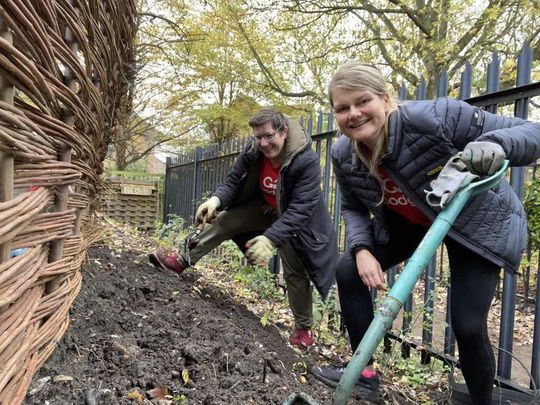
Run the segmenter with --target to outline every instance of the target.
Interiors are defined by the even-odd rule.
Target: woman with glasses
[[[483,111],[464,102],[447,98],[425,101],[410,101],[398,106],[388,92],[384,77],[376,67],[357,61],[344,64],[334,74],[329,85],[329,99],[342,135],[332,148],[333,166],[340,189],[342,214],[346,227],[346,251],[337,263],[336,278],[342,312],[353,351],[357,348],[373,317],[373,308],[369,288],[386,289],[384,271],[410,257],[441,208],[427,203],[426,194],[445,165],[460,164],[460,175],[488,176],[496,172],[507,158],[515,167],[529,164],[540,158],[540,125],[523,119],[496,115]],[[518,269],[526,234],[526,218],[521,202],[504,178],[497,188],[481,193],[468,202],[444,240],[447,249],[450,269],[451,320],[459,351],[460,366],[474,404],[491,404],[496,360],[488,337],[487,316],[499,279],[501,267],[512,274]],[[344,365],[312,368],[316,377],[332,386],[336,386],[344,372]],[[358,375],[357,386],[376,390],[380,381],[372,364]],[[452,158],[460,152],[459,160]]]
[[[320,188],[321,173],[319,159],[311,147],[311,141],[299,124],[273,108],[263,108],[248,122],[253,131],[252,141],[237,158],[232,169],[224,181],[207,201],[200,205],[196,213],[196,223],[208,222],[199,236],[199,243],[189,251],[189,259],[173,254],[158,253],[151,256],[156,264],[181,272],[223,242],[230,239],[237,243],[252,264],[267,265],[277,248],[281,257],[289,304],[295,320],[295,327],[289,339],[290,344],[302,348],[310,347],[313,343],[311,331],[313,323],[311,280],[323,299],[325,299],[334,280],[334,265],[337,255],[336,235]]]

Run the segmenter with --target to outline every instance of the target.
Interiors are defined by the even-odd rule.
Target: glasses
[[[251,137],[254,141],[259,142],[261,142],[263,138],[267,141],[272,141],[275,137],[276,133],[280,131],[281,129],[281,127],[279,128],[273,132],[271,132],[260,134],[253,134]]]

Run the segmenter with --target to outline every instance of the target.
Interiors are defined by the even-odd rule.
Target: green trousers
[[[244,241],[241,235],[248,235],[252,237],[257,234],[261,234],[268,229],[276,218],[274,214],[270,213],[270,209],[260,200],[253,200],[246,203],[221,212],[212,224],[207,224],[200,234],[198,244],[189,251],[190,265],[194,265],[197,261],[226,240]],[[294,316],[296,328],[305,329],[311,329],[313,322],[312,295],[312,288],[307,271],[301,262],[290,244],[287,244],[278,248],[283,266],[283,276],[285,280],[289,305]],[[245,251],[245,247],[241,250]]]

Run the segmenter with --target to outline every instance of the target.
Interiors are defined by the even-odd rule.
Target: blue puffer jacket
[[[380,162],[390,177],[413,203],[428,217],[433,220],[439,210],[428,205],[425,199],[425,190],[430,190],[430,183],[450,158],[472,141],[487,141],[497,143],[503,147],[511,166],[523,166],[536,161],[540,155],[540,125],[519,118],[498,116],[481,110],[464,102],[446,98],[427,101],[414,101],[403,104],[390,115],[388,147]],[[497,188],[480,194],[467,203],[448,234],[453,239],[508,271],[517,271],[526,239],[526,218],[521,202],[505,179]],[[375,240],[379,243],[385,243],[388,239],[383,205],[378,205],[383,193],[378,182],[355,154],[353,142],[342,134],[332,149],[332,158],[342,197],[342,214],[345,221],[347,247],[353,252],[362,247],[370,248]]]
[[[326,297],[335,278],[335,261],[337,257],[337,238],[320,188],[321,176],[319,157],[311,148],[311,141],[297,122],[291,119],[287,119],[289,130],[286,142],[283,160],[278,179],[276,194],[278,217],[263,234],[275,243],[278,248],[290,242],[298,257],[308,271],[310,278],[322,297]],[[232,207],[253,198],[262,198],[258,178],[262,165],[263,155],[250,143],[237,158],[231,172],[213,194],[220,199],[222,208]]]

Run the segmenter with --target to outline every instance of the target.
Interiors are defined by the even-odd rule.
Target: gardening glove
[[[506,157],[504,149],[498,144],[491,142],[470,142],[464,148],[461,159],[465,164],[470,172],[476,174],[489,176],[497,172],[502,166]]]
[[[431,191],[425,190],[427,194],[426,199],[429,205],[436,207],[444,208],[452,199],[458,190],[466,186],[479,177],[479,176],[470,172],[463,160],[463,152],[460,152],[455,155],[447,162],[437,178],[430,183],[432,189]]]
[[[260,235],[246,242],[246,246],[248,249],[245,254],[251,264],[267,265],[270,258],[274,255],[276,248],[275,244],[267,237],[263,235]]]
[[[220,207],[221,203],[218,197],[213,196],[205,202],[200,205],[196,211],[195,222],[197,225],[206,222],[210,223],[214,220],[217,215],[217,209]]]

